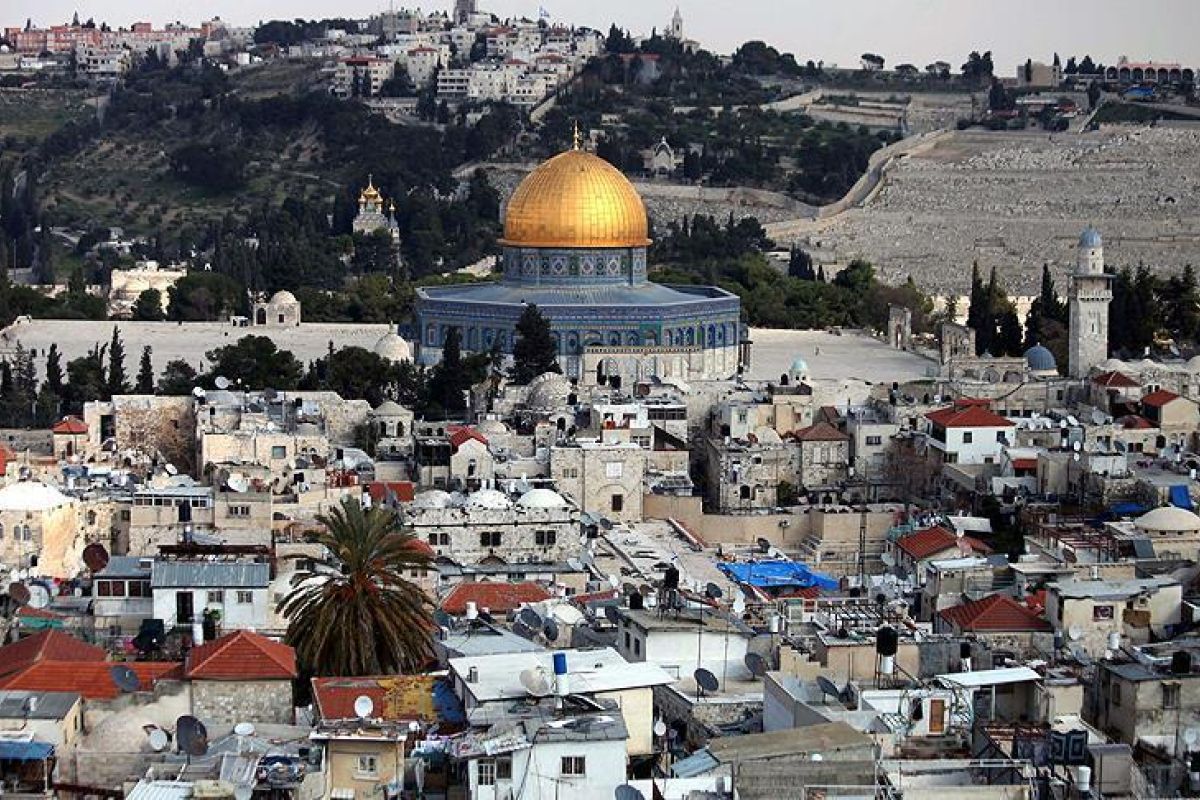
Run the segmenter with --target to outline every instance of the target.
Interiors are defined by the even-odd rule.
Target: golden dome
[[[373,184],[373,175],[369,177],[368,186],[361,191],[359,202],[360,204],[371,203],[378,203],[381,199],[381,194]]]
[[[625,247],[643,247],[649,245],[647,217],[644,205],[632,183],[617,169],[603,159],[579,149],[572,149],[551,158],[525,177],[509,199],[505,215],[503,244],[516,246],[586,248]]]

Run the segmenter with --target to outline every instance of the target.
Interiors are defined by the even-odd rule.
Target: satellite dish
[[[1081,451],[1082,445],[1080,441],[1075,441],[1072,445],[1072,449],[1077,453]]]
[[[604,615],[607,620],[615,624],[619,619],[619,612],[616,606],[609,605],[604,607]]]
[[[705,588],[705,595],[711,599],[715,600],[720,598],[723,596],[723,592],[719,586],[712,582],[708,582]]]
[[[28,585],[29,596],[28,605],[34,608],[40,609],[45,608],[50,605],[51,596],[49,591],[44,585],[33,583]]]
[[[255,732],[255,726],[249,722],[240,722],[235,725],[233,731],[235,735],[242,736],[252,736]]]
[[[824,676],[819,675],[816,679],[817,684],[825,695],[831,696],[836,698],[840,697],[841,691],[831,680]]]
[[[761,677],[766,673],[768,666],[764,657],[758,653],[750,652],[744,656],[744,662],[747,668],[754,677]]]
[[[719,682],[715,675],[709,670],[703,668],[699,668],[694,671],[693,676],[699,688],[705,692],[713,692],[719,690]]]
[[[521,684],[531,696],[538,697],[543,697],[549,694],[551,689],[550,681],[543,670],[538,668],[529,668],[521,672],[519,676],[519,680]]]
[[[517,614],[517,619],[531,629],[540,629],[543,625],[543,620],[536,610],[530,607],[526,607]]]
[[[248,491],[250,487],[249,479],[243,475],[235,473],[230,475],[225,482],[227,488],[231,491],[238,493],[244,493]]]
[[[19,605],[27,605],[30,601],[31,597],[31,593],[29,589],[25,584],[18,582],[12,582],[8,588],[8,596]]]
[[[273,388],[269,387],[263,389],[261,393],[262,397],[269,402],[276,400],[279,396],[279,392]]]
[[[192,756],[203,756],[208,750],[208,736],[206,728],[200,720],[190,714],[178,718],[176,725],[176,736],[180,752]]]
[[[543,628],[543,634],[549,642],[555,642],[559,637],[560,632],[557,622],[552,619],[546,619]]]
[[[1073,641],[1078,641],[1082,637],[1083,633],[1082,629],[1077,625],[1073,625],[1068,630],[1068,637]]]
[[[251,786],[241,785],[237,785],[234,789],[234,800],[250,800],[253,795],[253,789]]]
[[[665,736],[668,730],[666,724],[661,720],[657,720],[653,726],[653,732],[655,736],[660,737]]]
[[[170,738],[166,731],[156,727],[148,732],[148,742],[151,749],[155,752],[161,752],[165,750],[170,742]]]
[[[583,570],[583,566],[579,559],[573,557],[567,559],[567,564],[570,569],[577,572]]]
[[[745,612],[746,608],[746,603],[744,597],[740,594],[734,597],[732,604],[732,610],[734,614],[739,616]]]
[[[643,793],[634,787],[629,785],[621,785],[616,787],[614,795],[616,800],[645,800]]]
[[[535,636],[536,632],[532,630],[522,622],[519,620],[513,623],[512,628],[513,633],[526,639],[532,640]]]
[[[1072,457],[1074,462],[1079,462],[1081,459],[1081,455],[1079,452],[1075,452]]]
[[[193,388],[192,393],[193,397],[200,399],[204,399],[206,395],[205,390],[201,387],[198,386]]]
[[[371,698],[365,695],[359,695],[354,702],[354,713],[361,719],[370,719],[374,709],[374,704]]]
[[[90,571],[94,573],[102,571],[106,567],[109,562],[109,554],[102,544],[98,543],[93,543],[84,548],[82,555],[82,559]]]
[[[214,381],[216,388],[223,390],[227,390],[231,385],[230,379],[224,376],[218,376]]]
[[[167,463],[164,467],[164,471],[170,476],[174,477],[174,476],[178,475],[178,468],[171,463]]]
[[[132,670],[129,666],[122,664],[117,664],[110,667],[109,672],[114,683],[120,691],[127,693],[135,692],[139,689],[141,683],[137,673]]]

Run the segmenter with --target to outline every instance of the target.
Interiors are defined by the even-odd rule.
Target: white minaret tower
[[[680,11],[677,5],[672,17],[669,29],[669,37],[678,41],[683,39],[683,19]]]
[[[1069,369],[1071,378],[1085,378],[1090,370],[1108,357],[1108,339],[1109,305],[1113,297],[1111,286],[1112,276],[1104,273],[1103,243],[1099,232],[1089,225],[1079,238],[1076,271],[1070,276],[1069,291]]]

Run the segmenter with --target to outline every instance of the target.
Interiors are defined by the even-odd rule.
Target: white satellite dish
[[[215,387],[224,391],[230,387],[231,383],[230,379],[224,376],[218,376],[214,381]]]
[[[249,722],[240,722],[235,725],[233,731],[237,736],[252,736],[255,732],[255,726]]]
[[[1080,441],[1076,441],[1072,443],[1072,449],[1077,453],[1081,451],[1082,445]]]
[[[369,719],[374,709],[374,704],[371,698],[365,695],[359,695],[354,702],[354,710],[356,715],[361,719]]]
[[[662,720],[657,720],[654,724],[653,729],[654,735],[658,737],[662,737],[666,735],[667,731],[667,727]]]
[[[225,482],[227,488],[231,491],[238,493],[243,493],[248,491],[251,486],[247,477],[243,475],[234,473],[230,475]]]
[[[35,583],[29,584],[30,598],[28,605],[34,608],[41,609],[49,606],[51,598],[49,591],[44,586]]]
[[[157,727],[148,732],[148,740],[150,748],[155,752],[161,752],[165,750],[169,744],[169,735],[162,729]]]
[[[164,468],[166,473],[171,476],[175,476],[178,474],[178,470],[172,463],[167,463]]]
[[[206,395],[205,390],[201,387],[198,386],[193,388],[192,393],[193,396],[198,399],[203,399]]]
[[[519,681],[529,694],[535,697],[543,697],[549,694],[551,689],[550,681],[543,670],[538,668],[529,668],[521,672],[519,676]]]
[[[1083,633],[1082,629],[1077,625],[1073,625],[1068,630],[1068,637],[1073,641],[1078,641],[1082,637]]]

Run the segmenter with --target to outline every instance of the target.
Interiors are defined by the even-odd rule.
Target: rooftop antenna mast
[[[866,557],[867,523],[867,507],[865,504],[861,510],[858,543],[858,569],[860,582],[860,586],[864,591],[867,586]]]

